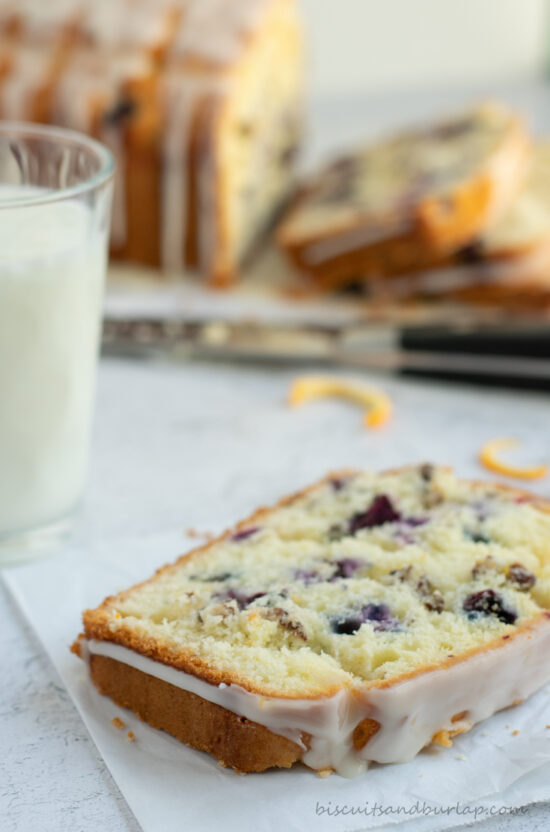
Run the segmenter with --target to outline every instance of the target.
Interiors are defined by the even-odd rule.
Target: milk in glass
[[[0,535],[16,533],[63,517],[75,507],[83,491],[88,455],[106,251],[105,231],[93,227],[89,207],[75,199],[61,199],[40,204],[6,207],[1,201],[31,194],[31,188],[26,186],[0,186]]]

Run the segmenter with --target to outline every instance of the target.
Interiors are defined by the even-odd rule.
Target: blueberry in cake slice
[[[386,763],[408,761],[432,741],[449,746],[452,737],[503,708],[518,703],[550,680],[550,509],[540,498],[493,484],[459,481],[449,469],[426,465],[378,474],[350,471],[335,474],[268,509],[262,509],[219,538],[162,568],[149,580],[104,601],[98,608],[84,612],[84,631],[72,649],[88,661],[91,678],[101,693],[138,714],[142,719],[243,773],[290,765],[300,760],[312,768],[356,775],[371,761]]]
[[[460,114],[444,122],[430,125],[362,147],[326,166],[304,184],[303,193],[279,229],[279,242],[293,263],[322,286],[328,288],[343,286],[359,278],[401,274],[420,269],[471,241],[506,211],[526,177],[529,158],[529,142],[523,122],[505,107],[491,103]]]

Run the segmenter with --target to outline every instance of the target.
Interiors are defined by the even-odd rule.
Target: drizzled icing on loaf
[[[96,47],[114,49],[122,47],[136,48],[164,42],[182,57],[200,57],[220,64],[233,62],[239,55],[243,39],[260,25],[262,16],[272,0],[176,0],[76,0],[19,0],[11,3],[3,3],[0,9],[0,30],[16,26],[21,35],[38,39],[59,37],[71,30],[86,42]]]
[[[243,39],[250,35],[258,26],[271,0],[239,0],[239,2],[226,2],[226,0],[188,0],[184,3],[183,15],[184,21],[174,42],[174,54],[184,57],[199,57],[217,64],[230,64],[238,58],[242,45]]]
[[[240,257],[238,235],[255,220],[246,216],[248,183],[226,172],[247,165],[246,141],[273,148],[265,178],[280,174],[273,131],[255,102],[255,78],[260,78],[281,124],[281,157],[297,137],[284,138],[284,119],[297,108],[298,84],[277,90],[278,78],[289,72],[298,77],[298,59],[293,45],[298,29],[293,0],[86,0],[69,6],[65,0],[45,4],[40,0],[26,0],[25,4],[0,6],[0,33],[6,34],[7,74],[0,74],[0,118],[49,121],[96,135],[110,147],[117,162],[112,241],[117,255],[134,257],[136,236],[147,237],[148,229],[141,215],[151,211],[150,238],[146,263],[174,270],[187,265],[204,273],[219,266],[220,272],[233,273]],[[290,179],[273,198],[273,212],[290,187]],[[240,120],[245,119],[255,127],[248,138]],[[135,178],[147,184],[133,192],[130,187]],[[136,210],[129,201],[144,199],[144,205]],[[135,212],[140,218],[132,227],[127,218]],[[42,110],[33,106],[42,98]],[[141,167],[134,177],[133,163]],[[285,43],[292,52],[284,55]]]

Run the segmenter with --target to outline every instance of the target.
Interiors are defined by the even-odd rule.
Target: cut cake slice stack
[[[278,237],[281,246],[296,267],[322,289],[337,289],[360,285],[370,296],[402,298],[413,295],[450,293],[462,299],[483,302],[538,298],[547,291],[550,247],[550,201],[547,186],[550,174],[550,147],[544,142],[532,147],[525,124],[505,106],[489,103],[443,122],[374,143],[329,164],[304,184],[300,197],[280,227]]]

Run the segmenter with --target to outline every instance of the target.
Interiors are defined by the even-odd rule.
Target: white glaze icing
[[[182,85],[178,76],[171,75],[164,79],[161,92],[162,107],[165,113],[165,125],[162,168],[161,213],[161,264],[164,269],[178,271],[184,264],[184,246],[182,238],[186,224],[187,192],[187,176],[186,155],[188,148],[189,123],[191,119],[192,107],[195,95],[187,84]]]
[[[220,235],[219,218],[216,204],[218,177],[215,167],[215,136],[211,131],[206,135],[202,136],[201,156],[198,163],[198,265],[200,273],[207,274],[212,271],[215,257],[219,252]],[[223,85],[218,90],[218,95],[223,94]],[[212,105],[215,106],[212,98]]]
[[[183,23],[174,42],[174,53],[183,58],[198,57],[217,64],[230,64],[239,56],[243,38],[257,27],[263,13],[271,0],[238,0],[238,2],[227,2],[227,0],[188,0],[184,7]]]
[[[127,233],[126,188],[126,157],[124,137],[119,128],[115,125],[104,124],[101,130],[100,139],[111,151],[115,160],[116,172],[113,193],[111,229],[111,243],[115,246],[123,246],[126,240]]]
[[[429,743],[438,731],[467,727],[530,695],[550,680],[550,618],[542,617],[530,630],[518,633],[497,648],[481,652],[446,668],[429,671],[386,687],[370,687],[365,683],[342,689],[332,696],[313,699],[288,699],[258,695],[233,684],[216,686],[185,672],[156,661],[114,643],[94,640],[83,642],[83,654],[103,655],[121,662],[221,706],[299,744],[304,750],[302,761],[313,769],[331,768],[344,776],[355,776],[365,769],[370,761],[381,763],[407,762]],[[381,726],[361,750],[353,747],[353,731],[364,718],[375,719]],[[311,735],[310,748],[306,749],[302,740],[303,733]],[[452,717],[466,711],[462,723],[453,722]]]
[[[24,33],[32,39],[53,39],[79,18],[83,4],[78,0],[41,0],[17,0],[14,10],[18,18],[22,21]]]
[[[396,221],[395,223],[388,222],[385,226],[371,227],[362,227],[351,229],[340,234],[336,237],[321,239],[306,246],[303,252],[303,259],[312,266],[319,265],[330,259],[349,252],[366,245],[371,245],[396,236],[407,231],[410,226],[404,223]]]
[[[161,46],[169,40],[171,18],[169,13],[170,9],[180,5],[172,0],[120,0],[87,0],[82,28],[90,42],[101,47],[113,49],[122,46],[133,47],[140,46],[153,49]]]
[[[3,119],[17,121],[30,119],[32,115],[30,111],[33,97],[39,92],[41,85],[46,82],[51,71],[52,61],[52,52],[36,51],[30,48],[16,50],[14,54],[14,64],[5,80],[0,85],[0,106]]]
[[[199,106],[224,95],[228,87],[228,80],[221,74],[193,75],[186,77],[185,84],[181,84],[181,75],[169,73],[163,81],[161,91],[162,105],[166,114],[164,138],[161,219],[161,264],[164,269],[178,271],[184,266],[185,235],[187,228],[187,209],[189,197],[188,158],[194,122]],[[197,166],[198,186],[198,210],[199,258],[202,264],[213,243],[212,236],[216,218],[212,208],[213,198],[208,188],[213,189],[216,182],[213,170],[211,149],[203,142],[200,149],[202,156]]]
[[[200,76],[187,79],[183,85],[179,74],[169,74],[163,81],[161,93],[162,103],[165,114],[165,123],[162,174],[161,237],[161,263],[164,269],[178,271],[184,266],[184,243],[189,193],[189,185],[187,173],[187,161],[193,116],[195,112],[195,106],[200,96],[208,91],[209,79]]]
[[[182,21],[173,49],[174,65],[162,82],[161,99],[166,115],[164,136],[161,223],[161,264],[164,269],[176,271],[184,267],[186,217],[189,195],[187,164],[194,119],[201,104],[227,92],[229,81],[225,74],[215,70],[186,73],[185,84],[181,83],[181,61],[198,57],[216,65],[228,65],[237,59],[242,49],[243,39],[259,25],[263,13],[271,0],[242,0],[238,3],[229,3],[225,0],[188,0],[184,5]],[[203,146],[198,172],[198,255],[202,270],[214,250],[216,227],[213,193],[215,182],[213,168],[212,148]]]

